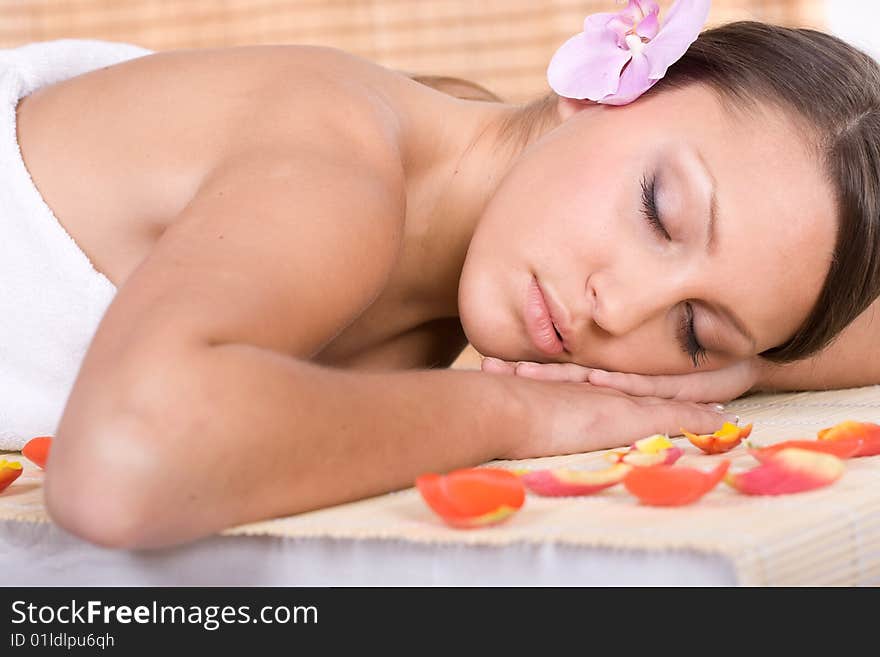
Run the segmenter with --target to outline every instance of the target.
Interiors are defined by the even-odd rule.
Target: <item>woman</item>
[[[715,431],[726,418],[708,403],[626,395],[612,388],[446,369],[468,341],[488,356],[647,374],[718,370],[760,355],[785,361],[811,356],[867,307],[880,289],[876,248],[880,78],[875,63],[838,40],[818,33],[742,23],[706,32],[660,82],[635,102],[616,107],[551,95],[527,106],[455,98],[353,55],[315,46],[270,46],[163,52],[131,59],[33,91],[16,108],[21,152],[36,186],[89,260],[118,290],[96,328],[60,418],[45,484],[48,512],[64,528],[103,546],[154,547],[190,540],[235,524],[313,509],[409,486],[417,475],[503,458],[525,458],[614,447],[654,432]]]

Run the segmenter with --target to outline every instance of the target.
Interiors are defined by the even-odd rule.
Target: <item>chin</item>
[[[484,311],[472,313],[460,307],[460,321],[468,341],[475,350],[484,356],[490,356],[510,361],[521,360],[525,358],[522,347],[518,340],[519,332],[507,318],[505,322]]]
[[[468,281],[470,285],[460,285],[458,303],[459,320],[468,341],[476,351],[485,356],[490,356],[510,361],[521,360],[529,357],[523,352],[526,345],[522,327],[517,324],[518,318],[513,309],[506,302],[506,297],[489,276],[482,276],[474,281]]]

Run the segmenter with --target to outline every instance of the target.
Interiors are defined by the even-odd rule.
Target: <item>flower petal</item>
[[[8,461],[4,459],[0,459],[0,492],[7,488],[10,484],[22,474],[23,469],[20,463],[16,461]]]
[[[588,34],[592,32],[600,32],[605,30],[612,19],[620,17],[618,13],[604,12],[592,14],[584,18],[584,32]]]
[[[659,5],[652,0],[629,0],[627,7],[618,13],[625,17],[632,23],[640,21],[650,13],[655,13],[659,12]]]
[[[549,469],[533,471],[521,477],[527,488],[534,493],[544,496],[579,496],[592,494],[621,482],[632,468],[623,464],[617,464],[601,470],[588,471],[565,469]]]
[[[620,74],[622,69],[632,56],[630,51],[616,47],[614,32],[607,31],[581,32],[567,40],[556,52],[553,56],[547,70],[547,79],[552,89],[561,96],[576,99],[586,99],[598,101],[617,91],[620,81]]]
[[[751,495],[778,495],[802,492],[829,485],[841,477],[845,469],[843,461],[834,455],[796,448],[788,448],[782,450],[757,467],[744,472],[728,474],[725,478],[726,483],[740,492]]]
[[[819,452],[833,455],[841,459],[851,458],[857,455],[863,445],[863,441],[860,437],[836,440],[790,440],[763,447],[750,447],[749,453],[762,464],[772,458],[783,449],[796,448]]]
[[[854,438],[862,438],[863,444],[855,456],[869,456],[880,455],[880,425],[873,423],[848,420],[818,432],[818,439],[825,441],[844,440]]]
[[[24,445],[21,451],[24,456],[42,469],[45,469],[51,447],[52,441],[52,436],[42,436],[33,438]]]
[[[725,422],[721,429],[711,434],[699,435],[688,432],[682,428],[681,430],[691,443],[703,451],[708,454],[716,454],[726,452],[736,447],[742,440],[750,435],[752,428],[752,424],[741,427],[733,423]]]
[[[654,435],[638,440],[631,446],[630,451],[636,451],[654,454],[675,446],[666,434],[654,434]]]
[[[659,13],[660,9],[659,5],[656,1],[652,0],[641,0],[640,3],[644,15],[647,16],[652,13],[655,14]]]
[[[621,463],[637,466],[670,465],[674,464],[683,454],[683,450],[676,446],[675,446],[655,452],[641,452],[636,450],[632,450],[624,455],[619,459]]]
[[[659,465],[645,468],[635,468],[624,478],[624,486],[644,504],[655,506],[677,506],[689,504],[696,501],[716,486],[724,476],[730,464],[728,460],[723,460],[713,470],[706,472],[695,468]]]
[[[655,38],[659,31],[660,25],[658,17],[659,7],[658,7],[656,12],[652,12],[646,16],[646,18],[639,23],[635,31],[638,36],[650,39],[648,40]]]
[[[661,28],[656,36],[645,46],[644,53],[651,63],[649,77],[655,81],[664,76],[669,66],[681,58],[690,46],[697,38],[708,17],[711,1],[707,0],[677,0],[669,11]]]
[[[417,477],[416,486],[425,502],[450,526],[464,528],[477,527],[496,523],[510,516],[523,505],[525,498],[525,489],[520,477],[511,472],[496,468],[467,468],[454,471],[446,475],[427,473]]]
[[[620,48],[626,49],[626,37],[632,28],[633,26],[631,22],[619,16],[614,16],[607,24],[605,29],[614,33],[615,37],[615,44]]]
[[[626,451],[613,451],[605,454],[604,458],[613,463],[623,463],[636,466],[667,465],[672,465],[683,455],[683,451],[672,443],[667,434],[654,434],[654,435],[638,440]]]
[[[617,90],[599,101],[604,104],[615,105],[622,105],[630,103],[640,96],[653,86],[659,80],[649,79],[649,73],[652,65],[644,54],[630,52],[633,57],[621,74]]]

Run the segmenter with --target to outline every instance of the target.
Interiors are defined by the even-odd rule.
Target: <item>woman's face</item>
[[[576,363],[610,370],[651,374],[719,368],[785,342],[804,321],[817,298],[831,262],[836,226],[832,187],[795,122],[768,106],[750,118],[727,111],[713,92],[699,84],[684,88],[652,95],[624,107],[587,106],[563,99],[559,107],[564,122],[525,149],[501,182],[479,222],[468,251],[459,288],[459,314],[468,339],[480,353],[505,359]],[[533,278],[537,281],[568,346],[539,348],[528,327],[553,335],[553,327],[540,322]]]

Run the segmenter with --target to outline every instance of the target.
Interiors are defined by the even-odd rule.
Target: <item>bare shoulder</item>
[[[231,145],[235,148],[248,147],[256,141],[262,148],[279,143],[306,143],[315,148],[337,149],[340,141],[345,142],[346,152],[378,167],[401,168],[400,143],[400,115],[392,100],[394,86],[399,77],[389,70],[366,59],[336,48],[324,46],[289,45],[243,47],[225,50],[225,56],[237,59],[231,70],[236,79],[257,78],[250,100],[232,117],[242,125],[248,123],[248,131],[237,131],[243,139]]]
[[[157,81],[180,75],[203,92],[184,91],[180,80],[172,86],[183,102],[201,109],[205,117],[200,124],[198,108],[183,123],[217,144],[206,156],[190,196],[119,291],[96,334],[91,351],[136,350],[146,344],[167,344],[196,338],[213,344],[244,341],[307,359],[359,316],[384,289],[399,254],[405,216],[406,195],[402,162],[396,150],[393,114],[352,69],[373,66],[340,51],[321,47],[246,47],[160,53],[130,63],[152,68]],[[131,79],[152,77],[142,70]],[[150,97],[162,95],[154,87]]]
[[[403,221],[403,197],[393,180],[340,154],[302,149],[281,160],[256,152],[224,163],[212,171],[189,204],[119,290],[98,327],[82,368],[85,378],[104,381],[106,363],[135,363],[129,371],[170,366],[179,349],[191,344],[216,345],[234,343],[259,346],[307,360],[358,318],[386,287],[399,255]]]
[[[158,235],[184,208],[211,170],[246,152],[260,151],[277,159],[299,147],[348,152],[367,165],[397,176],[401,166],[398,111],[384,92],[400,80],[394,72],[368,60],[332,47],[301,45],[256,45],[221,48],[167,50],[117,63],[42,88],[30,95],[19,107],[19,131],[26,159],[40,188],[74,236],[94,252],[108,251],[110,234],[116,244],[127,242],[120,229],[134,236]],[[97,188],[104,190],[99,208],[80,189]],[[125,166],[120,166],[120,154],[124,154]]]
[[[199,54],[213,70],[225,70],[238,100],[224,99],[226,110],[217,120],[223,122],[216,131],[224,135],[223,144],[214,155],[214,165],[223,166],[242,157],[258,155],[261,160],[281,162],[300,149],[331,159],[345,159],[352,167],[363,167],[365,176],[381,178],[402,192],[405,184],[404,164],[401,152],[401,116],[392,99],[397,76],[391,71],[366,59],[333,47],[312,45],[281,45],[277,46],[243,46],[214,50],[185,51]]]

